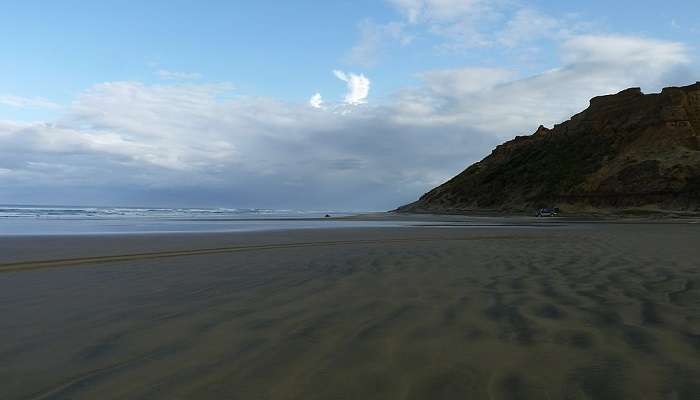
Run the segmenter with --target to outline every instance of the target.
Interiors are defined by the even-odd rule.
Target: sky
[[[411,201],[489,154],[496,145],[515,136],[533,133],[539,125],[551,126],[586,108],[591,97],[640,86],[647,94],[668,86],[688,85],[700,80],[700,3],[696,1],[415,0],[257,1],[15,1],[0,1],[0,204],[38,204],[358,210],[387,210]]]

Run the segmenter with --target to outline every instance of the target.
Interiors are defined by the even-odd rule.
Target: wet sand
[[[28,237],[0,238],[0,399],[611,399],[697,399],[700,392],[700,224],[658,224],[570,223],[530,227],[333,229],[224,234]]]

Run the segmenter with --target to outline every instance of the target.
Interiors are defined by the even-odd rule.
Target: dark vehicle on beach
[[[543,208],[539,210],[538,209],[537,217],[550,217],[555,216],[559,213],[559,209],[557,208]]]

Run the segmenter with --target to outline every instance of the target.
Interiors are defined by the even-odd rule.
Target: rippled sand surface
[[[697,399],[700,394],[700,224],[573,224],[527,228],[393,228],[304,231],[227,235],[0,239],[0,399],[614,399]],[[51,260],[42,264],[30,260]]]

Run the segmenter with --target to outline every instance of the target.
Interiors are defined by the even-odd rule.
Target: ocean
[[[380,221],[348,221],[324,217],[328,215],[335,217],[342,217],[357,214],[351,212],[260,209],[236,208],[180,208],[51,206],[15,205],[0,205],[0,235],[47,235],[92,234],[148,233],[205,232],[226,232],[337,227],[368,226],[381,226],[389,223]]]

